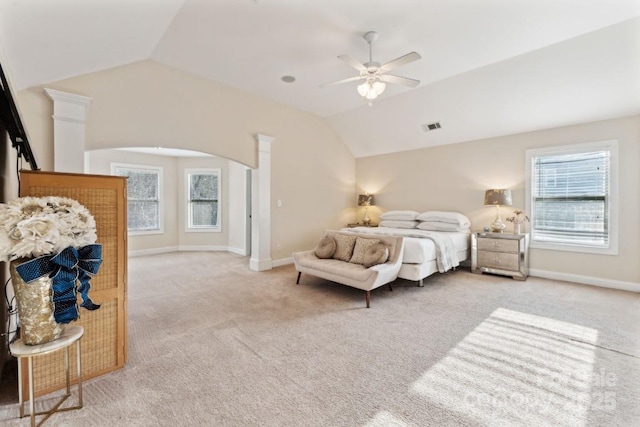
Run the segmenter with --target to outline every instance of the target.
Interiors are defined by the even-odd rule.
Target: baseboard
[[[244,249],[240,248],[231,247],[227,247],[227,251],[240,255],[245,256],[249,255],[247,254],[246,254]]]
[[[292,257],[287,257],[289,258],[285,258],[272,261],[272,266],[274,267],[278,267],[291,264],[293,263],[293,261]]]
[[[139,250],[131,251],[127,252],[129,257],[134,257],[167,253],[182,251],[190,251],[194,252],[205,251],[226,251],[245,256],[243,249],[221,246],[196,246],[182,245],[180,246],[175,246],[158,248]]]
[[[256,258],[250,258],[250,269],[253,271],[260,271],[271,270],[273,266],[271,258],[260,259]]]
[[[528,273],[532,276],[556,280],[572,282],[594,286],[636,292],[640,292],[640,283],[629,282],[586,276],[549,271],[534,269],[530,269]]]
[[[226,246],[215,246],[195,245],[178,245],[178,251],[202,252],[213,251],[229,251],[229,248]]]
[[[129,251],[128,254],[129,257],[134,257],[159,254],[168,253],[179,251],[177,246],[173,246],[171,247],[167,247],[148,249]]]

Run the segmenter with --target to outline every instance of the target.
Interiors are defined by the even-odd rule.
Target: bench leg
[[[389,290],[389,291],[393,291],[393,289],[391,283],[388,284]]]
[[[419,281],[418,286],[418,287],[422,287],[424,286],[423,279],[422,277]]]
[[[370,291],[366,291],[366,307],[369,308],[370,308]]]
[[[296,283],[297,284],[299,284],[299,281],[301,276],[301,272],[298,272]]]

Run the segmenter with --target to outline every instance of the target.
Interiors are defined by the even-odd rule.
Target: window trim
[[[158,220],[159,228],[151,230],[129,230],[127,224],[127,231],[129,236],[134,236],[153,235],[164,234],[165,231],[164,226],[164,204],[163,167],[159,166],[111,162],[110,166],[112,175],[116,175],[116,168],[124,168],[133,170],[148,171],[156,172],[158,175]]]
[[[190,233],[215,233],[222,232],[222,208],[222,173],[220,168],[184,168],[184,188],[185,192],[184,196],[185,228],[185,232]],[[198,175],[196,174],[207,175],[218,175],[218,196],[217,211],[218,225],[209,227],[191,227],[191,212],[190,189],[190,175]]]
[[[525,199],[525,211],[531,220],[530,224],[534,224],[532,184],[534,168],[532,162],[535,157],[568,154],[573,154],[601,150],[608,150],[610,155],[609,188],[608,198],[609,212],[609,242],[608,247],[597,247],[581,246],[577,244],[544,242],[534,241],[533,234],[530,243],[530,248],[610,255],[618,255],[619,229],[619,219],[618,212],[619,206],[618,179],[619,173],[618,140],[613,140],[600,141],[548,147],[526,150],[525,159],[526,180],[525,185],[526,192]]]

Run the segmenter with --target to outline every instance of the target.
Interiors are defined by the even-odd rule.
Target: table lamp
[[[496,218],[490,226],[493,232],[498,232],[502,233],[507,226],[502,221],[500,215],[500,206],[512,206],[512,200],[511,191],[508,189],[490,189],[485,191],[484,205],[489,206],[496,205]]]
[[[374,195],[365,194],[363,195],[359,195],[358,198],[358,206],[363,206],[365,207],[365,211],[364,216],[362,219],[362,223],[366,225],[370,224],[371,220],[368,216],[368,215],[367,211],[369,206],[374,206]]]

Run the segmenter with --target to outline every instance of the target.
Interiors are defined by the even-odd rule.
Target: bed
[[[418,286],[424,286],[423,279],[437,272],[443,273],[457,267],[460,262],[467,260],[470,256],[470,231],[429,231],[412,228],[376,227],[353,227],[344,229],[341,231],[358,233],[399,236],[404,238],[404,247],[402,265],[399,272],[398,277],[404,279],[418,282]]]

